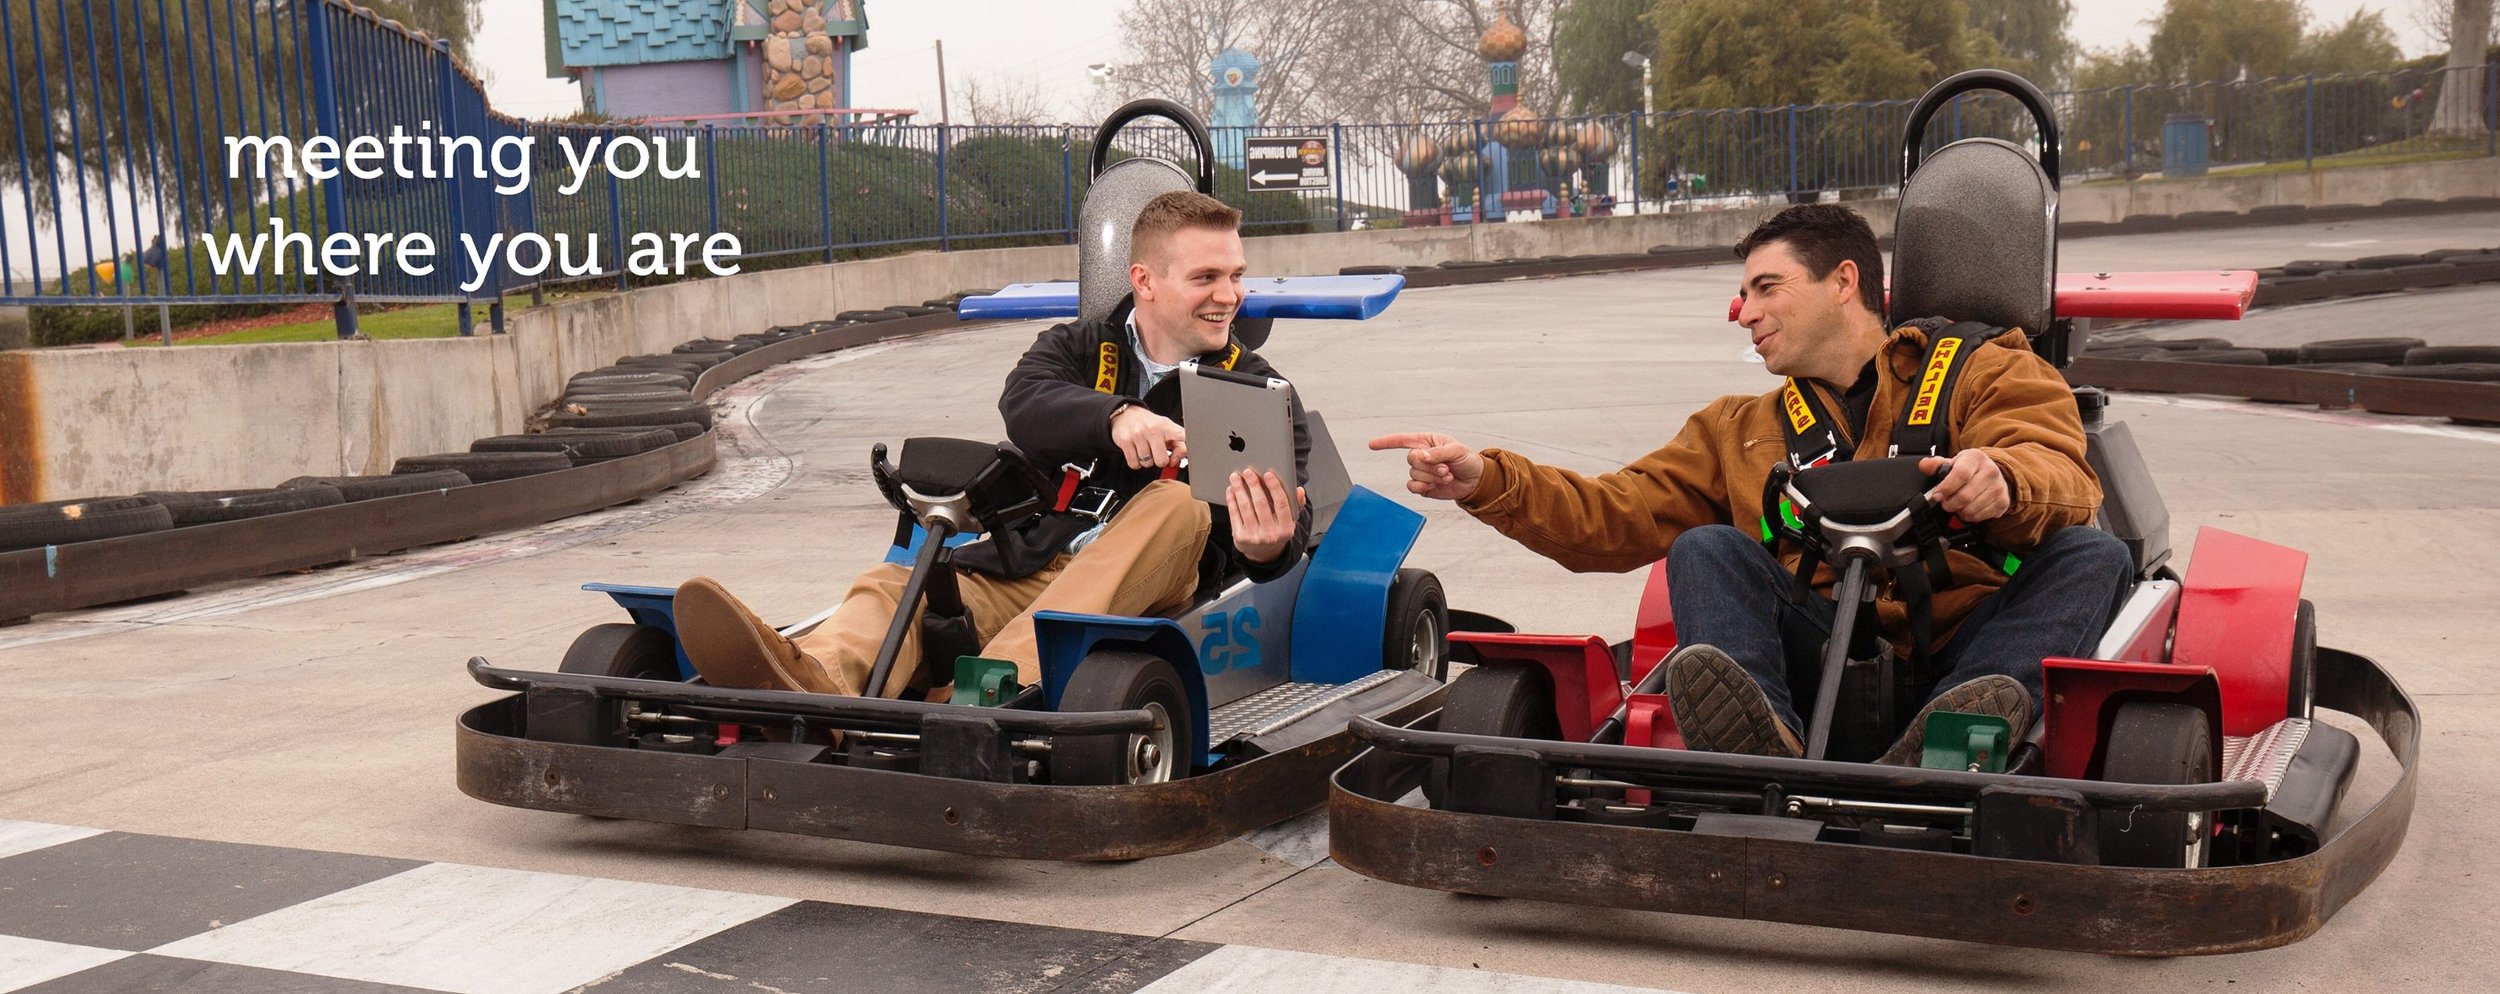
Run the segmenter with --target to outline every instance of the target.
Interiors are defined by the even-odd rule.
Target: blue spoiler
[[[1238,315],[1249,318],[1368,319],[1384,311],[1406,284],[1403,275],[1378,275],[1253,278],[1244,280],[1245,296]],[[962,298],[957,311],[960,320],[1019,319],[1076,317],[1079,307],[1078,283],[1072,282],[1014,284],[990,295]]]

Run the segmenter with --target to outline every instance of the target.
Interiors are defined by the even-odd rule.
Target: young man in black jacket
[[[1176,192],[1156,196],[1141,210],[1132,236],[1131,295],[1103,319],[1058,325],[1042,333],[1009,374],[999,405],[1010,439],[1042,470],[1091,469],[1072,507],[1087,509],[1052,512],[1013,533],[987,536],[956,551],[959,589],[987,657],[1015,662],[1024,684],[1040,680],[1032,614],[1040,609],[1150,617],[1186,607],[1204,577],[1242,573],[1261,582],[1283,575],[1305,554],[1310,521],[1308,508],[1274,473],[1233,475],[1222,509],[1196,501],[1183,480],[1162,478],[1187,455],[1175,368],[1187,359],[1255,375],[1277,376],[1272,367],[1231,337],[1245,266],[1237,211],[1202,193]],[[861,574],[830,619],[797,640],[782,637],[708,577],[681,585],[674,605],[679,636],[692,665],[714,686],[861,695],[907,578],[909,568],[888,562]],[[951,679],[952,659],[925,666],[911,625],[881,696],[918,695]],[[1294,408],[1297,474],[1306,470],[1310,439],[1298,401]]]

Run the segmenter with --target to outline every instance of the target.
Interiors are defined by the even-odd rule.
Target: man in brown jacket
[[[1798,757],[1804,728],[1791,683],[1809,690],[1834,616],[1829,567],[1817,572],[1811,597],[1797,590],[1796,549],[1774,556],[1756,536],[1768,474],[1789,455],[1783,387],[1757,396],[1729,396],[1707,405],[1664,447],[1620,470],[1592,478],[1497,449],[1476,452],[1446,435],[1410,432],[1373,439],[1372,449],[1406,449],[1412,493],[1453,501],[1506,535],[1574,571],[1630,571],[1665,557],[1680,648],[1667,663],[1669,700],[1689,748]],[[2022,331],[2011,330],[1968,348],[1945,415],[1950,456],[1929,458],[1924,468],[1946,474],[1929,496],[2021,563],[2011,576],[1970,553],[1948,553],[1954,583],[1933,591],[1935,659],[1945,674],[1928,692],[1928,705],[1879,762],[1917,763],[1928,711],[1995,713],[2023,734],[2041,691],[2041,658],[2089,655],[2123,590],[2132,564],[2118,539],[2088,527],[2101,496],[2071,391],[2054,368],[2030,351]],[[1745,262],[1739,319],[1770,372],[1787,376],[1837,422],[1833,459],[1884,458],[1920,375],[1929,332],[1916,325],[1885,327],[1881,253],[1865,220],[1845,207],[1801,204],[1755,228],[1735,251]],[[1908,654],[1908,609],[1888,591],[1876,605],[1884,637]]]

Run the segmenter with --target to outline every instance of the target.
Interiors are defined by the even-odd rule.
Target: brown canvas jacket
[[[1595,477],[1535,464],[1515,453],[1488,448],[1479,489],[1460,505],[1502,533],[1575,572],[1625,572],[1657,562],[1685,529],[1717,523],[1755,532],[1762,516],[1762,490],[1772,468],[1787,456],[1778,389],[1756,396],[1722,397],[1695,414],[1666,446],[1616,471]],[[2020,555],[2060,528],[2089,523],[2102,498],[2099,483],[2086,461],[2084,431],[2069,388],[2056,369],[2031,351],[2019,330],[2006,332],[1969,353],[1951,400],[1949,437],[1958,449],[1985,449],[2008,480],[2012,510],[1982,528],[1988,542]],[[1853,459],[1882,458],[1912,390],[1927,340],[1924,332],[1905,325],[1887,337],[1864,439],[1854,439]],[[1934,594],[1936,645],[1948,640],[1974,606],[2006,581],[2004,575],[1974,556],[1957,551],[1949,556],[1955,584]],[[1907,647],[1906,609],[1887,592],[1877,603],[1886,638]],[[1820,384],[1807,382],[1830,412],[1843,410],[1838,395]],[[1837,576],[1826,566],[1817,574],[1816,585],[1827,598]],[[1782,548],[1781,560],[1793,571],[1798,550]]]

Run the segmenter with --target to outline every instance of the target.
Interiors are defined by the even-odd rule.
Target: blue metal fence
[[[975,127],[785,119],[784,123],[580,125],[522,121],[493,112],[481,84],[438,44],[337,0],[0,0],[11,133],[0,137],[0,306],[335,306],[341,336],[354,334],[357,303],[458,301],[466,334],[470,303],[566,283],[629,287],[629,237],[654,235],[670,268],[714,232],[735,236],[739,264],[1069,240],[1089,180],[1090,126]],[[1262,126],[1257,133],[1324,138],[1329,180],[1304,190],[1258,191],[1243,162],[1216,163],[1217,195],[1243,208],[1252,234],[1686,210],[1877,193],[1898,185],[1906,100],[1543,119]],[[2500,155],[2500,71],[2420,70],[2053,93],[2065,140],[2060,156],[2069,183],[2405,156]],[[2000,95],[1965,96],[1930,126],[1931,147],[1971,134],[2035,142],[2028,116]],[[292,235],[247,272],[215,273],[207,242],[282,230]],[[1112,155],[1157,155],[1197,168],[1177,128],[1126,128]],[[2442,88],[2452,81],[2484,90],[2476,128],[2431,120]],[[335,141],[349,170],[314,180],[306,146]],[[431,241],[430,269],[411,272],[388,235]],[[264,160],[229,146],[245,136],[283,143]],[[356,261],[352,275],[306,272],[306,259]],[[473,261],[462,238],[493,254]]]

